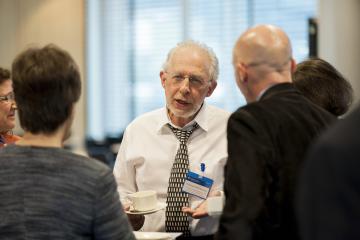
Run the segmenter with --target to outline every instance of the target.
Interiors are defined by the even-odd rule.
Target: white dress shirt
[[[114,173],[118,186],[118,190],[122,200],[129,194],[139,191],[148,190],[153,190],[157,191],[159,201],[165,203],[167,194],[168,182],[171,170],[179,145],[179,141],[167,125],[170,121],[167,114],[166,107],[147,113],[139,117],[129,124],[125,131],[123,139],[117,157],[114,169]],[[204,162],[206,167],[204,175],[214,180],[214,183],[209,194],[223,190],[223,173],[227,158],[227,140],[226,135],[227,123],[230,113],[226,111],[204,103],[194,120],[186,125],[183,129],[190,127],[195,122],[199,123],[199,128],[192,133],[187,143],[189,158],[189,165],[190,171],[200,173],[200,164]],[[209,216],[201,219],[190,219],[191,234],[195,236],[212,234],[216,232],[218,225],[218,217],[213,217]],[[145,222],[142,231],[165,231],[165,209],[152,214],[145,215]],[[190,196],[190,203],[201,199],[194,196]]]

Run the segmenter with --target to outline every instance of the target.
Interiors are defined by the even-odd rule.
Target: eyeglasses
[[[190,87],[199,88],[204,87],[207,82],[210,82],[210,80],[207,81],[202,78],[201,76],[193,75],[184,75],[180,73],[176,73],[172,74],[168,73],[170,74],[170,78],[174,84],[181,84],[186,78],[187,80],[188,78]]]
[[[4,96],[0,96],[0,102],[8,103],[13,102],[15,101],[15,97],[13,92],[10,93]]]

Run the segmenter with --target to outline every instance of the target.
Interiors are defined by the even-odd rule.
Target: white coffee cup
[[[155,209],[157,206],[157,196],[156,191],[150,190],[146,190],[148,191],[141,191],[131,194],[130,194],[127,196],[131,202],[131,204],[134,210],[137,211],[149,211]]]

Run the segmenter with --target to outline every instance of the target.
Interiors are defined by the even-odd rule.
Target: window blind
[[[292,42],[294,56],[297,61],[301,61],[308,56],[307,18],[314,17],[316,10],[316,0],[222,0],[132,0],[86,0],[87,28],[86,42],[87,64],[86,68],[87,86],[87,134],[89,138],[100,140],[106,137],[119,136],[129,122],[141,114],[163,106],[165,99],[159,76],[159,72],[169,50],[179,42],[186,39],[192,39],[203,42],[212,48],[219,58],[220,70],[218,85],[212,96],[205,100],[209,103],[231,111],[245,104],[245,100],[237,88],[235,83],[232,62],[232,51],[235,41],[244,30],[255,24],[265,23],[278,25],[287,32]]]

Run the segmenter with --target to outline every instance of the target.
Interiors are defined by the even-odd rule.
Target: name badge
[[[213,183],[213,180],[204,176],[202,176],[196,173],[189,171],[187,174],[186,179],[183,186],[182,191],[192,195],[194,195],[200,198],[205,199],[207,198],[208,194]]]

